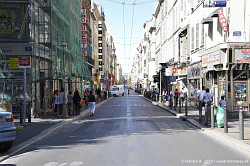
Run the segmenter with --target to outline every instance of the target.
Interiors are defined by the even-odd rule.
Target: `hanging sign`
[[[221,9],[217,11],[219,12],[218,13],[219,21],[223,30],[225,31],[223,32],[227,32],[228,31],[227,26],[226,19]]]

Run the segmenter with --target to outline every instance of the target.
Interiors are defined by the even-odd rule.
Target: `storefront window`
[[[234,84],[234,108],[233,106],[234,111],[239,111],[241,109],[244,111],[248,111],[247,94],[247,89],[246,82],[242,81],[235,81]]]

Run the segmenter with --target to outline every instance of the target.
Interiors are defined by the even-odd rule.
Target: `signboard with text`
[[[203,8],[218,7],[226,7],[226,0],[205,0],[203,3]]]
[[[29,56],[19,56],[18,59],[18,67],[21,68],[31,68],[31,57]]]

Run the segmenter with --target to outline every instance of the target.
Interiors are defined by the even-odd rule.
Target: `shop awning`
[[[221,8],[219,8],[217,9],[211,13],[208,17],[203,19],[201,22],[203,24],[210,24],[208,23],[213,22],[213,17],[218,17],[218,10]]]

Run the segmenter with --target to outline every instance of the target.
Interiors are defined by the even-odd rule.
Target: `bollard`
[[[187,110],[187,98],[185,98],[185,116],[187,116],[188,115]]]
[[[201,124],[202,120],[202,101],[199,101],[199,121]]]
[[[213,101],[211,104],[211,128],[214,128],[215,126],[214,114],[214,110]]]
[[[224,133],[228,133],[228,124],[227,113],[227,109],[225,104],[224,113]]]
[[[244,140],[244,125],[243,112],[242,107],[241,105],[239,112],[239,138],[240,140]]]
[[[208,125],[208,112],[207,114],[208,108],[208,103],[206,101],[205,106],[205,125]]]
[[[24,104],[19,104],[21,105],[20,114],[20,124],[23,124],[24,120],[23,122],[24,117],[23,119],[24,113],[23,115],[24,110],[23,112],[24,109],[22,105]]]
[[[170,94],[170,109],[172,109],[173,102],[172,104],[172,98]]]
[[[179,113],[181,113],[181,98],[179,98]]]
[[[174,111],[176,111],[177,103],[176,99],[177,101],[177,99],[178,98],[174,97],[174,102],[175,106],[174,107]]]

